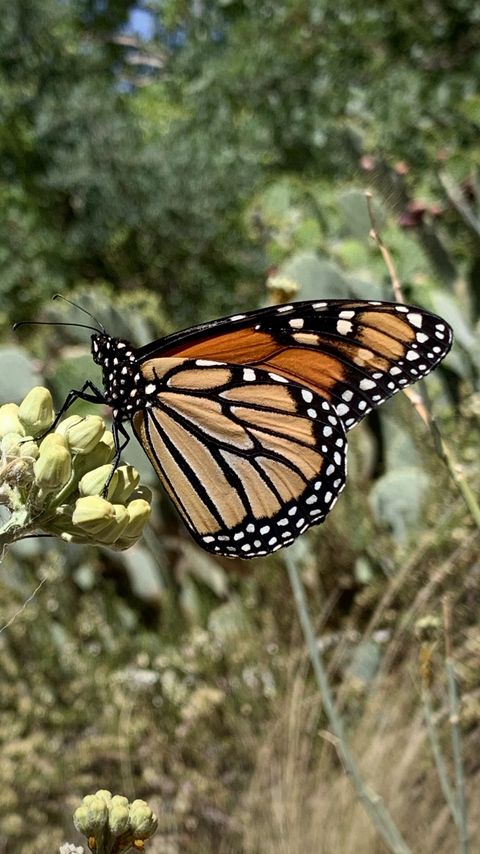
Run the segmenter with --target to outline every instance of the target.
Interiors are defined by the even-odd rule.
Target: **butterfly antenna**
[[[53,295],[52,300],[61,299],[75,308],[81,311],[91,318],[97,325],[102,332],[107,333],[103,325],[96,317],[83,307],[68,299],[61,294],[58,293]]]
[[[99,329],[95,327],[89,325],[77,323],[73,323],[54,321],[22,321],[14,324],[12,329],[15,331],[22,326],[35,325],[58,326],[74,327],[79,328],[84,328],[92,331],[98,333]]]

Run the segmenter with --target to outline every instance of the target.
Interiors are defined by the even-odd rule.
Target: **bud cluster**
[[[127,549],[139,539],[151,511],[149,490],[139,486],[139,474],[131,465],[121,465],[112,473],[112,462],[115,456],[114,439],[101,417],[93,415],[73,415],[64,419],[49,433],[55,417],[51,395],[47,388],[37,387],[30,391],[20,405],[9,403],[0,406],[0,503],[10,511],[10,518],[0,531],[0,545],[14,541],[29,533],[45,533],[57,536],[69,542],[103,545],[119,550]]]
[[[145,840],[154,835],[158,825],[158,819],[144,800],[137,799],[129,803],[126,797],[113,794],[107,790],[99,790],[95,794],[84,796],[81,805],[75,811],[73,817],[75,828],[87,838],[89,848],[97,854],[122,854],[130,850],[143,851]]]

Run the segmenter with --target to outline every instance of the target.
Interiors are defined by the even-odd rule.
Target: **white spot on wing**
[[[416,327],[416,328],[420,329],[422,326],[423,319],[421,315],[417,313],[410,313],[406,316],[412,326]]]
[[[366,391],[371,389],[375,387],[377,385],[374,381],[367,378],[365,378],[360,381],[359,385],[360,389]]]
[[[338,333],[342,335],[346,335],[352,332],[353,328],[353,325],[350,320],[344,320],[342,319],[337,322],[336,327]]]

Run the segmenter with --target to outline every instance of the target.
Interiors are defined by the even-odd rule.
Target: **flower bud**
[[[138,537],[142,533],[143,529],[151,514],[151,506],[145,499],[139,498],[131,501],[127,506],[127,510],[129,518],[129,523],[125,532],[126,536]]]
[[[93,415],[83,416],[74,415],[61,422],[56,429],[56,432],[65,437],[72,453],[77,454],[89,454],[99,442],[103,435],[105,430],[105,426],[102,417]]]
[[[113,837],[117,837],[129,830],[129,810],[128,806],[118,804],[110,807],[108,821],[109,830]]]
[[[116,539],[115,546],[115,550],[123,550],[128,548],[134,544],[140,537],[151,513],[151,505],[144,499],[134,499],[127,505],[127,509],[129,521],[121,536]]]
[[[111,806],[127,806],[128,808],[129,803],[128,798],[124,796],[120,795],[113,795],[113,796],[111,800]]]
[[[27,437],[19,442],[19,456],[22,458],[26,458],[37,459],[39,455],[39,449],[37,444],[31,437]]]
[[[77,830],[87,836],[94,835],[104,828],[108,819],[108,808],[104,799],[96,796],[87,796],[83,801],[82,805],[74,811],[73,820],[74,824]]]
[[[40,453],[45,453],[49,449],[56,447],[61,447],[68,450],[68,446],[65,437],[55,432],[51,432],[42,441],[40,445]]]
[[[275,305],[287,302],[294,298],[300,289],[298,282],[285,276],[277,275],[269,277],[267,281],[266,286],[271,302]]]
[[[114,519],[104,528],[97,532],[96,537],[99,543],[105,545],[112,546],[122,535],[129,523],[129,518],[127,510],[124,505],[117,504],[112,505],[114,512]]]
[[[5,434],[1,440],[1,447],[2,455],[9,457],[19,456],[20,452],[20,445],[22,438],[20,434],[12,432]]]
[[[43,387],[35,387],[29,392],[20,405],[18,412],[18,416],[27,433],[36,436],[48,430],[54,421],[55,416],[52,398],[49,390]]]
[[[107,805],[111,802],[112,798],[112,793],[108,790],[101,789],[96,791],[94,796],[99,798],[103,798],[107,804]]]
[[[46,491],[52,491],[58,489],[68,481],[71,475],[71,457],[69,452],[66,448],[54,443],[48,443],[45,448],[42,443],[39,456],[34,465],[34,470],[35,480],[38,486]]]
[[[105,499],[99,496],[88,496],[77,499],[72,517],[72,523],[88,533],[96,535],[110,523],[115,520],[115,512],[112,504]]]
[[[146,839],[153,835],[157,828],[158,824],[158,819],[146,802],[138,798],[130,804],[130,828],[135,838]]]
[[[81,479],[78,485],[78,491],[81,496],[90,496],[101,495],[108,479],[112,473],[112,465],[106,464],[87,472]],[[109,484],[107,498],[113,502],[113,495],[118,479],[118,470],[114,472]]]
[[[25,436],[25,431],[18,417],[19,408],[17,404],[12,403],[8,403],[0,406],[0,437],[4,436],[8,433],[16,433]]]
[[[116,469],[117,479],[116,484],[111,496],[112,501],[116,503],[124,503],[131,495],[138,485],[140,480],[140,476],[137,470],[132,465],[121,465]]]

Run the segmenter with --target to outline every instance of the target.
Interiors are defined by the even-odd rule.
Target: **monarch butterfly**
[[[419,308],[378,301],[327,300],[301,302],[270,307],[209,322],[165,337],[137,349],[126,340],[110,336],[100,323],[91,338],[92,359],[102,368],[104,391],[87,380],[81,389],[69,392],[61,413],[77,398],[112,406],[117,465],[129,438],[123,424],[128,421],[195,541],[206,550],[227,557],[252,558],[268,554],[292,543],[306,529],[325,520],[344,487],[346,474],[346,432],[389,397],[429,373],[449,353],[453,332],[444,320]]]

